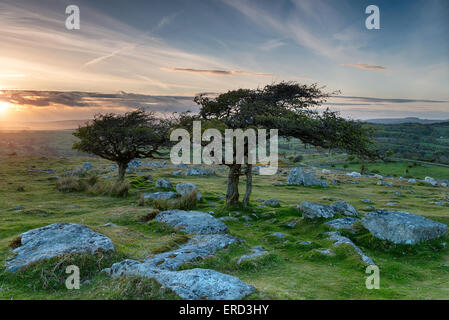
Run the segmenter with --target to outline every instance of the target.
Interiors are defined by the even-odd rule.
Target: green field
[[[383,175],[383,176],[398,177],[402,176],[408,178],[423,179],[427,176],[433,177],[436,179],[449,179],[449,166],[417,163],[412,161],[397,161],[399,162],[385,163],[364,163],[366,170],[371,173],[377,173]],[[345,164],[336,164],[335,168],[343,168],[350,171],[356,171],[360,172],[361,163],[349,163]]]
[[[218,197],[225,193],[226,171],[215,177],[197,177],[171,176],[172,168],[145,170],[155,179],[165,177],[174,183],[188,181],[197,184],[205,199],[196,209],[206,212],[213,210],[216,216],[234,215],[240,220],[226,222],[232,235],[242,238],[244,243],[232,246],[209,259],[187,264],[182,268],[205,267],[233,275],[256,287],[258,291],[247,299],[447,299],[449,295],[449,267],[444,266],[449,260],[448,236],[416,246],[396,246],[374,239],[363,229],[350,237],[380,267],[380,290],[368,290],[365,286],[365,267],[352,249],[344,246],[334,249],[323,233],[330,230],[321,222],[308,222],[301,219],[301,213],[293,206],[305,200],[329,204],[332,198],[343,199],[352,204],[363,214],[367,205],[360,200],[368,197],[377,208],[386,207],[388,202],[399,203],[393,208],[419,214],[449,225],[449,207],[434,205],[433,201],[448,201],[448,189],[395,181],[395,187],[378,186],[374,178],[361,179],[359,184],[345,183],[350,177],[340,176],[341,184],[323,188],[277,185],[273,183],[286,180],[286,176],[255,176],[251,206],[249,210],[238,209],[228,210]],[[55,189],[55,176],[64,173],[66,169],[80,167],[84,161],[89,161],[96,166],[109,163],[99,159],[71,157],[66,158],[10,156],[0,158],[0,257],[2,268],[0,272],[0,299],[157,299],[174,298],[173,294],[164,291],[155,283],[134,278],[113,280],[98,272],[100,267],[86,262],[91,271],[85,278],[80,290],[67,290],[61,283],[52,286],[43,270],[57,270],[57,261],[30,267],[22,273],[10,274],[4,271],[6,259],[13,255],[9,245],[19,234],[30,229],[58,222],[70,222],[83,224],[110,237],[116,246],[118,253],[102,262],[106,264],[126,258],[138,260],[175,246],[180,235],[172,230],[162,230],[151,222],[141,222],[140,217],[152,209],[138,205],[139,193],[156,190],[153,184],[146,182],[136,175],[126,176],[132,184],[129,197],[121,198],[102,196],[90,196],[83,193],[61,193]],[[253,262],[237,265],[236,260],[254,245],[261,245],[271,253]],[[281,202],[281,208],[257,208],[256,198],[278,198]],[[319,255],[314,250],[320,248],[332,248],[337,256],[331,257]],[[280,240],[268,236],[274,232],[284,232],[288,237]],[[55,169],[53,173],[27,171],[33,167],[39,169]],[[298,224],[292,228],[285,227],[285,223],[298,218]],[[254,214],[252,221],[245,221],[241,216]],[[298,244],[305,240],[313,242],[309,247]],[[441,175],[435,178],[448,174],[449,169],[441,168]],[[107,222],[113,222],[118,227],[104,227]],[[13,206],[24,206],[16,211]],[[241,181],[241,193],[245,189]]]

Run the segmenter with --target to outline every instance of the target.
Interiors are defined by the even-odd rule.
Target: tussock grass
[[[149,202],[153,207],[162,211],[176,209],[185,210],[189,210],[193,209],[197,207],[197,192],[194,190],[193,192],[177,198],[164,200],[160,199],[156,199]]]
[[[179,296],[174,292],[168,288],[164,288],[158,283],[155,280],[143,277],[119,277],[103,283],[99,287],[103,292],[107,292],[107,299],[118,300],[180,300]]]
[[[66,272],[66,267],[72,265],[78,266],[80,271],[80,281],[89,280],[96,276],[103,269],[110,266],[114,263],[125,259],[121,254],[114,252],[107,252],[97,251],[94,255],[86,254],[68,254],[46,260],[35,262],[20,270],[14,273],[4,272],[0,277],[5,282],[11,283],[24,289],[33,291],[46,290],[67,290],[65,286],[65,282],[68,276]]]

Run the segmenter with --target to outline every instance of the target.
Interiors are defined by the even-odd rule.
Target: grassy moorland
[[[255,176],[251,208],[246,211],[240,208],[226,209],[219,197],[225,193],[226,172],[217,171],[217,176],[209,177],[172,176],[173,167],[153,169],[138,169],[139,173],[151,174],[154,180],[163,177],[175,183],[188,181],[197,184],[205,199],[197,205],[197,210],[207,212],[214,211],[215,216],[233,215],[238,221],[226,221],[231,234],[244,240],[241,244],[233,245],[211,258],[184,265],[183,268],[204,267],[234,275],[259,289],[247,299],[443,299],[449,297],[449,254],[448,237],[413,246],[395,245],[374,239],[363,227],[354,234],[347,234],[380,268],[380,290],[368,290],[365,286],[365,267],[351,247],[343,246],[333,249],[337,255],[330,257],[318,254],[315,249],[332,248],[332,244],[323,233],[330,230],[320,221],[308,222],[301,219],[301,214],[294,206],[304,200],[328,204],[335,199],[343,199],[352,204],[363,214],[367,205],[409,211],[449,225],[449,206],[439,206],[432,202],[449,202],[449,189],[395,180],[394,187],[378,186],[374,178],[350,178],[338,171],[333,172],[342,183],[325,188],[290,186],[285,184],[286,175]],[[130,186],[129,195],[121,198],[79,192],[61,193],[55,187],[56,177],[89,161],[97,168],[111,163],[95,158],[67,157],[3,156],[0,161],[0,299],[166,299],[177,298],[174,294],[163,289],[153,281],[135,278],[111,279],[98,272],[104,267],[127,258],[140,260],[152,254],[173,248],[187,239],[185,235],[142,218],[151,210],[151,206],[139,206],[139,193],[158,190],[146,178],[136,174],[126,175]],[[70,222],[83,224],[110,237],[117,248],[117,253],[95,257],[67,257],[36,264],[17,274],[10,274],[4,271],[6,260],[11,257],[15,239],[22,232],[57,222]],[[73,263],[80,265],[82,272],[81,290],[67,290],[63,284],[65,277],[63,266]],[[270,252],[262,258],[237,265],[237,259],[254,245],[261,245]],[[280,200],[281,208],[258,208],[257,198],[275,198]],[[110,181],[100,177],[106,174],[114,178],[115,172],[97,169],[100,182]],[[272,232],[284,232],[287,236],[283,239],[269,237]],[[293,228],[284,225],[293,220],[299,221]],[[300,245],[301,241],[311,241],[311,246]],[[368,204],[361,202],[362,197],[372,201]],[[52,172],[28,169],[52,169]],[[387,207],[390,202],[398,203],[393,207]],[[116,226],[103,226],[110,221]],[[447,174],[449,170],[444,168],[442,174]],[[274,185],[283,181],[284,185]],[[350,183],[351,179],[359,183]]]

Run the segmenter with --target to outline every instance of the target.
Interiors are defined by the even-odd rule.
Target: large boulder
[[[181,230],[187,233],[208,234],[224,233],[228,231],[226,225],[222,222],[209,214],[203,212],[197,211],[171,210],[168,210],[159,213],[155,219],[158,221],[166,223],[174,227],[181,228]]]
[[[323,218],[331,218],[334,216],[335,212],[333,208],[331,206],[314,203],[303,201],[300,205],[300,209],[303,213],[303,217],[308,219]]]
[[[359,214],[357,210],[350,204],[342,200],[341,201],[337,201],[333,203],[330,205],[334,210],[337,213],[348,216],[358,216]]]
[[[143,193],[142,197],[146,200],[167,200],[172,199],[178,197],[178,194],[174,192],[156,192],[154,193]]]
[[[7,267],[8,271],[14,272],[35,262],[70,253],[83,253],[94,254],[97,250],[108,251],[114,251],[115,249],[111,240],[104,235],[93,231],[89,228],[83,225],[68,223],[57,223],[51,225],[31,230],[21,234],[21,246],[13,250],[17,255],[11,260],[7,262]]]
[[[314,186],[324,186],[322,187],[328,186],[328,182],[324,180],[321,180],[315,177],[313,173],[306,172],[305,170],[300,167],[297,167],[292,169],[289,173],[287,180],[287,184],[292,185]]]
[[[200,201],[202,200],[202,196],[198,189],[196,185],[191,183],[179,183],[176,185],[176,189],[177,193],[181,195],[181,196],[185,196],[190,194],[195,191],[196,191],[197,196],[197,200]]]
[[[156,182],[156,187],[161,188],[168,189],[172,189],[173,187],[172,183],[169,181],[165,179],[158,179]]]
[[[177,293],[182,299],[191,300],[198,300],[202,299],[213,300],[239,300],[250,294],[256,290],[253,286],[246,284],[236,277],[228,275],[212,270],[198,268],[180,271],[171,271],[160,269],[150,267],[133,260],[125,260],[119,265],[114,265],[109,269],[103,270],[115,278],[122,275],[133,276],[139,276],[151,278],[155,280],[165,287],[170,289]]]
[[[441,237],[445,235],[448,229],[446,225],[423,217],[412,213],[399,211],[388,211],[380,210],[368,213],[367,213],[362,220],[362,224],[377,238],[384,240],[388,240],[394,243],[401,244],[415,244],[424,241]]]

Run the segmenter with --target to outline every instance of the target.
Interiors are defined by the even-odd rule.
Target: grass
[[[410,178],[423,179],[427,176],[433,177],[436,179],[449,179],[449,167],[444,167],[427,164],[422,164],[411,161],[403,161],[399,162],[379,163],[364,163],[367,170],[373,173],[378,173],[385,176],[393,176],[397,177],[401,176]],[[345,169],[360,172],[361,163],[348,163]],[[344,168],[344,164],[339,164],[334,167],[340,168]]]
[[[141,170],[152,175],[154,180],[165,178],[173,183],[190,182],[197,185],[205,200],[196,204],[196,210],[207,212],[214,211],[215,216],[234,216],[238,221],[226,221],[231,234],[244,241],[221,251],[214,257],[184,265],[184,269],[198,267],[210,268],[236,276],[259,289],[247,299],[444,299],[448,297],[449,268],[444,266],[449,260],[449,246],[443,245],[449,241],[447,237],[416,246],[396,246],[374,239],[361,227],[355,235],[348,235],[380,268],[381,290],[367,290],[365,268],[350,247],[333,248],[332,242],[322,235],[330,229],[318,221],[305,221],[300,218],[300,213],[294,206],[304,200],[328,204],[335,198],[346,200],[363,213],[366,206],[386,207],[387,202],[397,202],[395,209],[409,211],[448,224],[449,218],[447,207],[434,205],[432,201],[447,201],[448,189],[395,181],[395,187],[377,186],[375,178],[355,179],[342,175],[337,177],[342,183],[325,188],[310,188],[285,184],[286,176],[255,176],[251,206],[247,210],[237,206],[230,209],[224,208],[224,202],[218,198],[225,193],[226,173],[219,172],[214,177],[172,176],[172,168]],[[96,168],[111,165],[106,161],[89,158],[17,157],[0,158],[0,299],[162,299],[177,298],[173,293],[161,288],[154,281],[137,278],[112,279],[100,273],[100,269],[124,258],[141,260],[153,254],[173,249],[189,239],[186,235],[164,224],[153,221],[157,213],[152,206],[139,206],[139,195],[143,192],[162,191],[137,174],[127,174],[129,188],[127,196],[117,198],[104,194],[87,194],[83,192],[58,192],[55,185],[55,176],[61,176],[67,169],[80,167],[85,160],[91,162]],[[12,256],[12,248],[23,231],[57,222],[68,222],[84,224],[111,238],[118,251],[115,255],[102,259],[99,266],[97,256],[92,259],[71,257],[37,264],[22,273],[13,275],[4,272],[5,260]],[[61,285],[62,278],[68,275],[57,273],[72,259],[86,266],[80,290],[68,290]],[[237,265],[238,258],[257,245],[262,245],[270,254]],[[280,200],[281,208],[258,208],[257,198],[275,198]],[[114,181],[117,173],[99,169],[99,182]],[[315,250],[331,248],[336,256],[330,257],[317,254]],[[287,237],[280,239],[268,236],[274,232],[283,232]],[[54,277],[44,273],[54,267],[61,262]],[[28,171],[33,166],[40,169],[52,169],[56,172]],[[291,220],[299,220],[293,228],[284,225]],[[362,203],[361,198],[371,199],[371,204]],[[240,191],[243,195],[245,182],[243,178]],[[18,186],[25,186],[23,193],[17,191]],[[311,241],[310,245],[300,245],[304,241]],[[110,221],[117,226],[104,226]],[[104,179],[103,175],[110,175],[110,180]],[[356,185],[348,180],[359,180]],[[281,180],[284,185],[274,185]],[[21,205],[24,209],[13,209]]]

